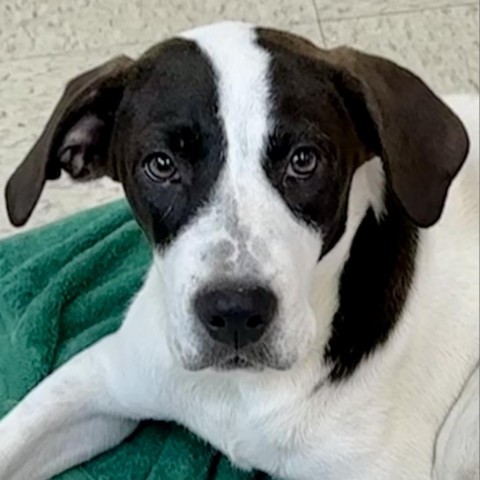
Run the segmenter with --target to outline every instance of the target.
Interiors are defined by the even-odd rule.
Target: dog
[[[122,184],[131,209],[153,248],[153,263],[119,330],[87,348],[41,382],[0,423],[0,478],[4,480],[46,479],[115,446],[132,433],[143,418],[179,422],[213,445],[241,469],[257,469],[284,480],[435,480],[477,479],[479,474],[479,323],[478,96],[460,95],[439,99],[418,77],[392,62],[345,47],[326,50],[287,32],[230,22],[200,27],[158,44],[136,60],[120,56],[72,80],[35,145],[7,183],[6,198],[10,221],[19,227],[28,220],[47,180],[57,179],[63,170],[80,182],[106,175]]]

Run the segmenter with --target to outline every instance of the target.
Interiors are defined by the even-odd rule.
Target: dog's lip
[[[223,370],[231,370],[238,369],[244,370],[257,369],[261,366],[247,357],[238,353],[237,353],[219,362],[215,366],[216,369]]]

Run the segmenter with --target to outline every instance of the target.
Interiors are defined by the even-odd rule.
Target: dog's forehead
[[[127,105],[135,114],[137,127],[155,122],[172,125],[186,123],[206,128],[214,119],[221,124],[232,156],[255,157],[255,152],[264,142],[266,136],[282,123],[291,127],[313,125],[337,141],[342,139],[344,131],[340,94],[332,78],[334,70],[331,61],[335,54],[321,49],[305,39],[289,33],[240,22],[224,22],[194,29],[161,43],[146,53],[137,63],[136,74],[129,90],[134,92],[134,100]]]
[[[314,126],[318,132],[324,134],[341,147],[352,141],[353,126],[345,107],[340,78],[343,73],[337,67],[338,51],[321,49],[305,38],[287,32],[239,22],[225,22],[202,27],[185,33],[180,37],[195,42],[211,65],[214,72],[219,105],[219,115],[225,126],[226,138],[235,142],[230,148],[249,148],[248,154],[255,157],[255,151],[276,128],[285,126],[289,131],[308,129]],[[245,155],[247,150],[240,152],[231,151],[233,158],[238,153]]]
[[[227,22],[196,29],[185,33],[181,36],[196,43],[211,63],[216,77],[218,101],[218,113],[223,125],[228,145],[228,161],[230,165],[241,159],[242,167],[246,167],[245,161],[259,157],[268,128],[267,120],[268,116],[269,84],[269,54],[257,43],[257,32],[254,26],[248,24]]]
[[[223,125],[229,149],[228,156],[231,163],[240,158],[244,169],[247,161],[259,158],[268,136],[278,127],[285,126],[288,130],[316,128],[335,142],[341,143],[349,133],[345,123],[348,119],[334,79],[336,71],[332,62],[335,53],[322,50],[306,39],[286,32],[239,22],[225,22],[194,29],[179,36],[196,44],[212,68],[218,103],[218,115]]]

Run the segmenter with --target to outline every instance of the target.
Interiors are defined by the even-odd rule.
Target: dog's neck
[[[350,195],[346,231],[339,243],[325,259],[325,264],[320,263],[316,273],[315,292],[313,293],[318,321],[324,324],[328,321],[329,332],[322,331],[321,336],[328,340],[323,349],[324,360],[329,369],[330,381],[338,381],[351,375],[362,360],[387,341],[401,314],[408,295],[414,274],[417,245],[418,229],[405,215],[390,191],[385,190],[384,174],[379,160],[375,159],[365,165],[355,174]]]

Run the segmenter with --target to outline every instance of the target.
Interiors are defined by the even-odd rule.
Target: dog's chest
[[[384,460],[382,440],[384,435],[385,413],[379,404],[367,406],[361,393],[348,402],[338,399],[334,389],[322,395],[293,394],[293,388],[268,388],[264,385],[248,392],[241,392],[233,382],[196,382],[189,385],[183,381],[177,383],[177,399],[182,398],[175,413],[177,420],[206,440],[229,457],[234,464],[243,469],[260,469],[283,479],[305,480],[315,478],[320,471],[324,479],[358,480],[375,478],[375,474],[389,470],[388,461]]]

